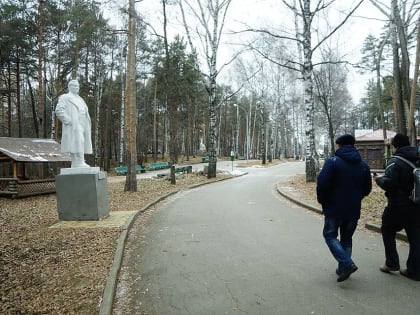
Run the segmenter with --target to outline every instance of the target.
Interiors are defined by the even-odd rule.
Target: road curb
[[[318,213],[321,214],[322,214],[322,210],[318,207],[316,207],[302,201],[301,201],[287,193],[279,187],[279,184],[277,184],[276,187],[277,192],[282,196],[291,201],[303,207]]]
[[[309,210],[311,210],[320,214],[322,214],[322,209],[318,207],[313,206],[301,201],[287,193],[279,187],[279,184],[277,184],[276,187],[277,192],[284,197],[289,200],[300,206],[301,206]],[[380,226],[379,226],[369,222],[365,224],[365,228],[372,231],[376,232],[381,233],[381,229]],[[408,240],[406,234],[402,232],[398,232],[396,236],[396,238],[402,241],[408,242]]]
[[[182,190],[176,190],[163,196],[148,204],[143,208],[132,215],[125,224],[118,239],[113,261],[108,273],[105,286],[100,304],[99,315],[112,315],[113,303],[115,295],[115,291],[117,287],[118,277],[122,262],[124,253],[124,249],[129,232],[137,217],[153,206],[173,195],[181,191]],[[243,174],[217,179],[210,182],[206,182],[189,186],[186,190],[192,189],[209,184],[234,178],[248,174],[245,171]]]

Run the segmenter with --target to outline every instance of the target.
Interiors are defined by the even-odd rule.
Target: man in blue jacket
[[[357,268],[351,257],[352,251],[352,238],[360,218],[361,204],[362,199],[370,193],[372,186],[372,180],[369,167],[362,159],[358,150],[354,147],[355,139],[352,135],[347,134],[341,136],[336,139],[336,147],[335,156],[326,160],[324,165],[317,179],[317,200],[322,205],[323,213],[325,217],[324,222],[323,235],[326,243],[338,264],[336,271],[338,276],[337,281],[341,282],[349,278],[351,274],[355,272]],[[338,239],[338,233],[340,233],[340,239]]]

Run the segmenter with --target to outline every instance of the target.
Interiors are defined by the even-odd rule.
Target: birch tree
[[[299,0],[299,6],[296,6],[296,1],[291,2],[286,0],[282,0],[285,5],[294,12],[296,17],[300,18],[300,24],[298,22],[296,38],[303,53],[303,63],[300,68],[302,76],[304,88],[304,101],[306,113],[306,127],[305,131],[306,139],[306,179],[309,183],[315,181],[319,167],[318,158],[315,147],[314,116],[315,110],[313,92],[313,69],[314,67],[312,59],[314,52],[341,27],[343,26],[348,19],[364,0],[359,1],[341,21],[327,35],[322,38],[313,46],[312,43],[312,24],[314,17],[322,11],[328,8],[335,0],[330,1],[318,0],[315,4],[314,10],[311,10],[311,0]]]
[[[309,183],[315,181],[319,168],[319,164],[315,146],[314,114],[315,110],[313,90],[313,74],[314,68],[317,64],[313,62],[313,57],[316,51],[342,27],[364,0],[360,0],[348,9],[348,13],[339,21],[333,26],[329,28],[329,31],[324,36],[320,36],[317,42],[313,45],[312,33],[319,25],[314,23],[314,19],[334,4],[338,0],[319,0],[315,1],[307,0],[282,0],[282,2],[293,14],[295,18],[295,37],[291,36],[285,31],[273,31],[266,29],[247,29],[250,31],[263,34],[268,35],[277,40],[291,41],[297,44],[298,55],[295,59],[279,60],[269,52],[264,52],[254,47],[260,55],[274,63],[285,68],[297,71],[301,77],[303,85],[303,96],[306,114],[305,133],[305,157],[306,179]]]
[[[206,86],[209,97],[209,132],[208,130],[209,144],[208,150],[209,155],[208,178],[212,178],[216,177],[216,168],[217,160],[216,156],[217,142],[217,134],[216,130],[217,122],[216,111],[217,101],[216,96],[217,78],[220,71],[217,67],[217,56],[223,29],[224,27],[226,15],[232,0],[209,0],[205,1],[195,0],[180,0],[179,3],[188,39],[192,50],[195,50],[192,44],[192,32],[189,25],[196,25],[196,34],[200,40],[201,48],[207,63],[208,70]],[[185,8],[188,8],[192,15],[194,22],[190,23],[187,19]]]

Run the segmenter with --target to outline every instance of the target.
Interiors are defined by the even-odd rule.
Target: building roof
[[[383,132],[383,130],[382,129],[378,129],[370,133],[365,134],[356,138],[356,142],[367,141],[384,141]],[[396,132],[388,130],[386,131],[387,137],[387,139],[392,138],[395,136]]]
[[[33,163],[42,162],[64,162],[71,161],[70,154],[68,153],[61,153],[61,145],[52,139],[27,138],[0,137],[0,161],[5,160],[9,160],[11,159],[20,162],[29,162]]]

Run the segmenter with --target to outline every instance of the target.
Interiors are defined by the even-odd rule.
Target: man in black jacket
[[[377,184],[384,190],[388,203],[383,212],[381,229],[386,259],[384,265],[380,266],[380,270],[387,273],[400,270],[402,275],[415,280],[420,281],[420,206],[413,203],[409,197],[413,188],[413,182],[412,167],[405,162],[392,156],[387,163],[384,175],[380,177],[376,176],[374,178]],[[396,134],[391,143],[393,154],[404,158],[415,164],[418,162],[418,153],[416,148],[410,146],[408,135]],[[399,257],[396,246],[396,233],[402,229],[406,232],[410,248],[406,265],[407,269],[400,269]]]

